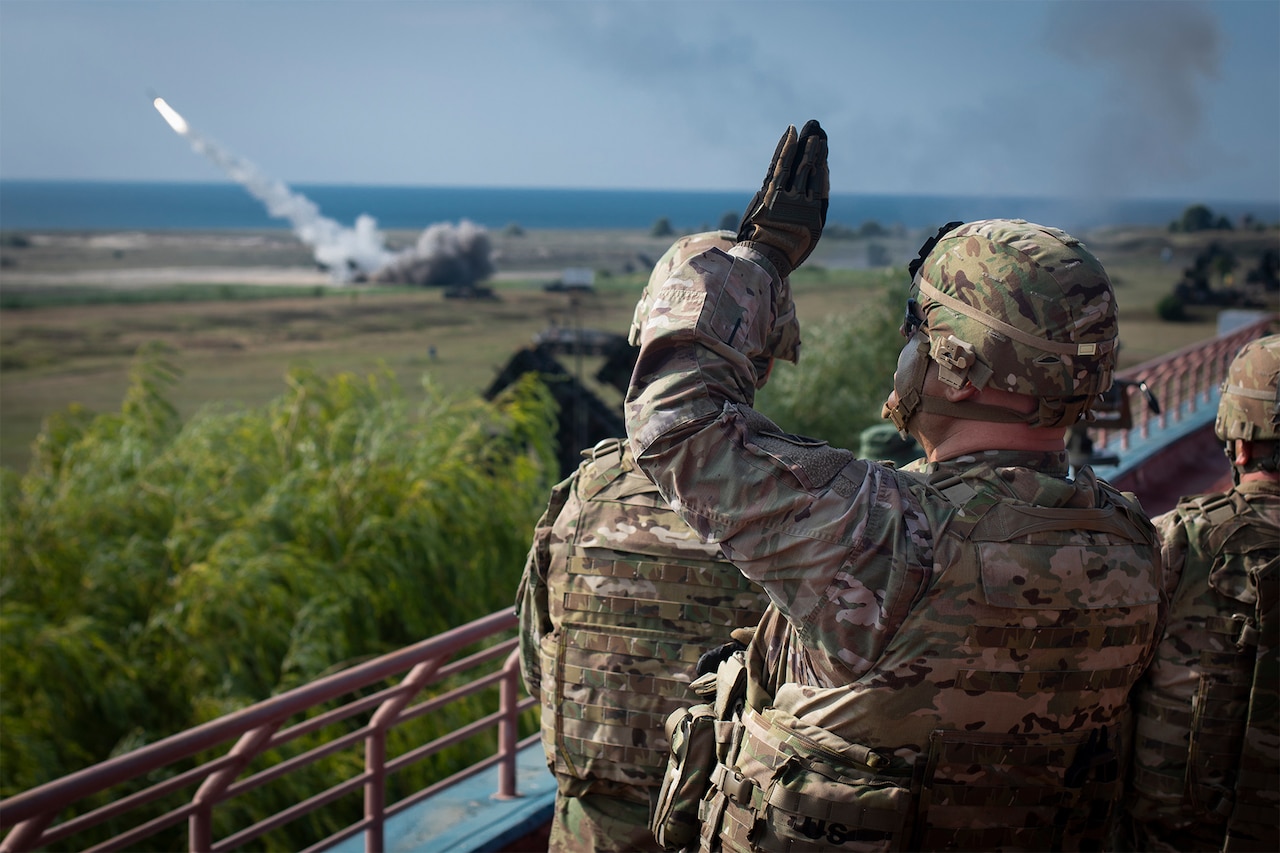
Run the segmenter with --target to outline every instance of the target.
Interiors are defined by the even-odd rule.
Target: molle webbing
[[[666,678],[658,676],[615,672],[587,667],[571,665],[566,663],[561,670],[566,683],[595,688],[602,688],[612,691],[635,693],[647,693],[660,692],[689,694],[685,698],[692,701],[693,695],[688,691],[689,683],[675,678]]]
[[[954,686],[961,690],[1001,693],[1028,693],[1100,691],[1131,685],[1143,671],[1141,663],[1129,666],[1111,669],[1080,671],[1048,671],[1014,672],[983,670],[959,670]]]
[[[1273,554],[1269,562],[1255,573],[1254,578],[1259,594],[1256,611],[1257,624],[1255,665],[1246,730],[1239,763],[1235,806],[1229,819],[1225,850],[1280,850],[1280,758],[1277,754],[1277,744],[1280,740],[1280,655],[1280,575],[1280,554]]]
[[[776,710],[761,714],[746,709],[740,724],[741,740],[730,766],[720,764],[713,775],[712,793],[703,803],[703,849],[715,849],[709,844],[716,839],[729,851],[783,850],[810,853],[824,850],[863,849],[865,844],[880,846],[903,838],[910,807],[909,771],[863,745],[847,743],[839,752],[817,746],[800,733],[779,722]]]
[[[567,571],[572,575],[586,575],[631,580],[642,580],[675,585],[681,587],[688,585],[709,587],[718,593],[728,590],[750,591],[753,587],[741,574],[722,563],[700,562],[677,562],[631,557],[623,559],[609,559],[576,555],[568,559]]]
[[[674,640],[651,640],[625,636],[606,634],[589,634],[581,631],[575,638],[575,646],[582,650],[637,657],[652,655],[654,657],[665,661],[683,663],[694,667],[705,649]]]
[[[710,606],[696,602],[674,603],[659,600],[623,597],[600,596],[566,593],[563,600],[566,612],[605,613],[617,616],[631,616],[697,624],[731,625],[749,621],[754,613],[758,619],[758,611]]]
[[[937,730],[930,738],[930,750],[915,783],[920,794],[912,849],[998,849],[1011,846],[1027,849],[1059,849],[1076,847],[1085,839],[1102,840],[1108,816],[1121,794],[1118,753],[1110,743],[1107,728],[1064,735],[999,735]],[[1003,826],[981,829],[983,823],[997,823]]]
[[[583,779],[598,778],[631,785],[655,785],[661,781],[667,761],[663,722],[672,711],[698,700],[690,687],[699,655],[710,647],[727,640],[731,628],[757,623],[766,599],[729,564],[706,561],[683,562],[640,556],[625,558],[608,553],[574,551],[565,560],[566,583],[560,599],[563,610],[560,641],[554,661],[544,661],[544,671],[555,672],[556,694],[543,690],[543,726],[554,739],[556,771]]]
[[[1206,557],[1211,563],[1211,584],[1224,569],[1248,576],[1252,570],[1241,557],[1255,562],[1252,581],[1260,602],[1235,601],[1236,613],[1206,617],[1205,630],[1222,637],[1223,651],[1201,650],[1200,659],[1201,680],[1194,705],[1187,756],[1186,796],[1194,808],[1213,822],[1226,821],[1235,841],[1270,835],[1269,846],[1274,846],[1280,824],[1274,746],[1268,748],[1269,758],[1259,756],[1248,744],[1257,737],[1258,724],[1275,731],[1274,674],[1263,677],[1268,683],[1257,683],[1257,669],[1266,666],[1267,646],[1274,661],[1275,643],[1259,645],[1266,618],[1266,593],[1256,564],[1275,559],[1275,531],[1259,523],[1258,514],[1241,493],[1234,491],[1181,502],[1181,511],[1199,513],[1207,522]],[[1272,693],[1272,700],[1260,720],[1252,715],[1259,691]]]
[[[1176,508],[1190,541],[1182,586],[1170,617],[1171,636],[1177,637],[1179,624],[1199,628],[1215,638],[1210,648],[1201,648],[1193,664],[1199,675],[1195,696],[1167,695],[1150,688],[1139,694],[1136,708],[1139,718],[1139,754],[1148,757],[1133,767],[1133,787],[1157,803],[1163,814],[1193,815],[1196,823],[1187,830],[1209,846],[1226,850],[1280,850],[1280,772],[1277,767],[1277,691],[1280,681],[1276,660],[1276,611],[1277,531],[1243,495],[1235,490],[1224,494],[1187,497]],[[1184,657],[1166,639],[1175,661]]]
[[[1185,787],[1185,766],[1187,755],[1187,733],[1190,729],[1192,717],[1190,704],[1168,698],[1144,689],[1136,694],[1135,711],[1140,723],[1135,735],[1136,739],[1135,748],[1156,764],[1152,766],[1146,761],[1135,762],[1131,772],[1135,788],[1150,795],[1168,798],[1182,798]]]
[[[1119,745],[1111,740],[1128,729],[1124,698],[1141,673],[1153,642],[1159,597],[1155,530],[1125,498],[1099,486],[1091,505],[1049,508],[1028,505],[993,483],[945,474],[932,477],[928,485],[955,508],[938,531],[954,554],[891,640],[879,665],[860,678],[854,701],[839,686],[777,695],[778,706],[744,715],[742,744],[727,765],[718,769],[704,809],[704,848],[733,850],[1066,849],[1104,845],[1121,793]],[[906,663],[927,660],[917,707],[909,699],[919,674]],[[994,707],[1000,707],[998,733],[987,730]],[[911,753],[927,742],[929,751],[908,762]],[[934,707],[945,707],[952,716],[930,716]],[[1096,720],[1089,729],[1078,729],[1084,719]],[[1028,722],[1011,729],[1006,718]]]
[[[1275,552],[1277,546],[1274,522],[1267,524],[1259,512],[1241,492],[1233,491],[1221,494],[1183,498],[1178,505],[1178,511],[1185,518],[1200,514],[1207,523],[1206,551],[1212,560],[1229,553]]]
[[[1043,648],[1083,648],[1098,649],[1146,642],[1153,630],[1149,623],[1123,626],[1064,627],[1025,628],[1013,626],[973,625],[968,633],[977,645],[990,648],[1024,649]]]
[[[1242,651],[1246,650],[1251,653],[1258,644],[1258,629],[1255,620],[1242,614],[1234,614],[1229,617],[1211,617],[1206,620],[1206,630],[1227,637],[1229,643]],[[1209,654],[1202,651],[1202,655]]]
[[[915,777],[888,758],[861,745],[849,744],[842,759],[780,723],[775,711],[762,715],[747,711],[742,722],[744,736],[734,766],[719,765],[713,775],[713,794],[703,803],[704,849],[714,837],[723,841],[723,850],[811,851],[849,849],[985,849],[1054,849],[1097,835],[1120,792],[1117,754],[1095,732],[1053,736],[989,736],[984,741],[962,732],[935,732],[927,761],[920,761]],[[994,818],[1006,825],[997,828],[973,829]]]

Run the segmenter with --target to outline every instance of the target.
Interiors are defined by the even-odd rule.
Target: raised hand
[[[752,199],[739,227],[738,242],[749,246],[762,254],[772,263],[780,277],[785,277],[802,264],[815,247],[824,228],[829,198],[829,181],[827,135],[816,120],[809,120],[798,134],[793,126],[789,126],[778,144],[761,188]]]

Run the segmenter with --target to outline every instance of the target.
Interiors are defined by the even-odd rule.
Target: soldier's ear
[[[1252,443],[1239,439],[1233,440],[1234,446],[1234,464],[1238,466],[1243,466],[1248,464],[1251,460],[1253,455]]]
[[[966,380],[960,388],[955,388],[942,382],[942,391],[945,399],[952,403],[961,402],[970,399],[979,392],[979,389],[970,382]]]

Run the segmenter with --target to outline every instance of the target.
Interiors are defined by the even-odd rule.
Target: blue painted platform
[[[518,752],[516,789],[521,796],[510,800],[498,800],[493,796],[498,787],[498,767],[491,767],[388,819],[384,835],[385,853],[492,853],[532,833],[551,821],[557,783],[546,767],[545,753],[539,740]],[[327,853],[364,853],[364,835],[359,834],[328,849]]]

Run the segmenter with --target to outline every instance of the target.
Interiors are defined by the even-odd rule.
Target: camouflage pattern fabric
[[[677,268],[653,301],[627,403],[628,432],[638,462],[678,513],[707,541],[716,542],[745,575],[765,587],[774,603],[748,650],[752,712],[768,712],[781,730],[760,736],[759,768],[786,751],[785,743],[835,738],[834,763],[807,756],[813,788],[787,794],[791,816],[745,776],[751,767],[724,767],[718,804],[706,800],[703,849],[904,849],[899,811],[923,805],[862,800],[858,792],[898,790],[916,772],[962,788],[966,766],[982,779],[1034,752],[1048,769],[1033,786],[1055,804],[1033,811],[1016,802],[1016,815],[995,806],[1016,777],[999,778],[955,813],[950,836],[915,841],[960,849],[1036,849],[1037,840],[1003,832],[1046,817],[1080,834],[1095,803],[1115,803],[1119,787],[1094,773],[1105,765],[1113,775],[1129,689],[1151,657],[1161,611],[1156,536],[1135,502],[1096,482],[1087,470],[1070,482],[1066,453],[988,452],[896,471],[820,442],[787,434],[754,410],[750,361],[765,345],[780,294],[769,272],[746,246],[710,251]],[[741,837],[724,820],[730,802],[756,815]],[[849,769],[837,756],[874,753],[878,767]],[[844,819],[822,831],[806,820],[829,820],[834,807]],[[781,780],[785,759],[764,773]],[[981,520],[966,536],[944,534]],[[1061,794],[1074,781],[1086,794]],[[817,779],[837,780],[837,794]]]
[[[1128,801],[1128,849],[1148,851],[1280,849],[1280,672],[1275,625],[1276,599],[1280,592],[1280,484],[1255,480],[1242,483],[1226,494],[1187,497],[1155,522],[1161,533],[1171,607],[1166,629],[1155,661],[1134,692],[1134,704],[1138,717],[1135,754]]]
[[[629,853],[661,850],[648,827],[648,806],[617,797],[594,794],[586,794],[575,797],[557,796],[548,849],[557,853]]]
[[[1219,409],[1215,421],[1215,433],[1220,440],[1241,439],[1255,441],[1280,439],[1280,335],[1271,335],[1246,344],[1233,361],[1223,385]]]
[[[662,726],[669,713],[700,700],[690,688],[699,655],[728,640],[734,627],[755,625],[769,600],[726,561],[715,546],[704,543],[673,513],[648,479],[636,467],[622,439],[600,442],[571,477],[554,489],[547,510],[537,526],[517,601],[522,669],[529,692],[540,699],[547,764],[559,780],[559,800],[592,799],[593,806],[560,802],[556,812],[597,827],[594,833],[647,839],[643,846],[629,842],[615,849],[658,849],[647,826],[649,802],[666,769],[669,744]],[[628,829],[630,816],[639,822]]]
[[[1095,396],[1111,386],[1117,339],[1117,317],[1112,285],[1102,264],[1076,238],[1058,229],[1018,220],[987,220],[965,224],[944,235],[926,258],[913,283],[936,354],[950,336],[974,346],[976,358],[990,371],[969,377],[979,388],[987,384],[1015,393],[1037,396]],[[971,371],[973,364],[959,366]]]
[[[664,284],[674,268],[690,257],[714,247],[727,251],[736,243],[736,235],[733,231],[720,230],[687,235],[677,239],[656,262],[643,292],[636,305],[628,335],[629,344],[638,346],[641,329],[651,310],[654,296],[659,288]]]
[[[656,293],[664,285],[674,268],[692,256],[716,248],[726,251],[735,244],[736,236],[733,232],[720,230],[687,235],[676,240],[655,265],[635,309],[628,339],[631,346],[638,346],[641,327],[651,311]],[[793,302],[791,301],[789,280],[784,278],[781,286],[786,295],[777,302],[782,312],[775,318],[773,329],[762,353],[753,359],[756,372],[755,387],[762,387],[773,358],[798,364],[801,341],[800,329]]]

